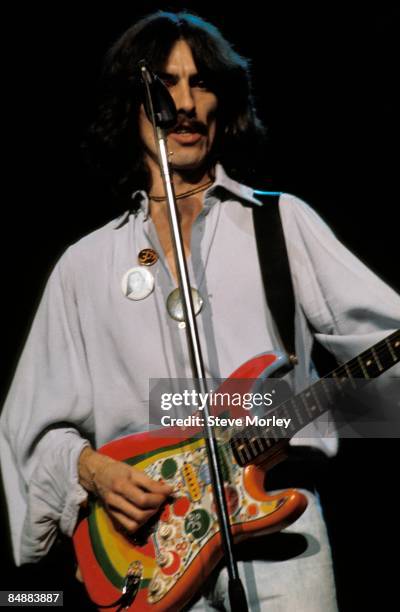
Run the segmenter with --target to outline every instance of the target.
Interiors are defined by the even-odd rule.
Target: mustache
[[[173,133],[180,129],[184,129],[189,132],[202,134],[203,135],[207,135],[208,129],[206,125],[202,122],[195,119],[189,119],[185,117],[178,118],[178,122],[173,127],[169,129],[169,133]]]

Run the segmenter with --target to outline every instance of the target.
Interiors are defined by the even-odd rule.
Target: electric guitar
[[[167,436],[165,429],[130,435],[105,445],[98,451],[144,471],[153,479],[162,479],[174,485],[174,495],[146,525],[133,535],[122,532],[113,522],[99,500],[91,502],[86,516],[79,522],[73,537],[79,567],[90,597],[98,606],[118,610],[125,607],[133,612],[151,611],[155,612],[176,611],[186,605],[222,557],[221,541],[213,497],[204,438],[200,428],[189,428],[183,437],[181,428],[169,429]],[[264,488],[265,472],[283,458],[290,437],[336,404],[341,395],[378,376],[400,361],[400,329],[387,337],[300,393],[287,399],[274,410],[275,417],[291,421],[285,430],[267,426],[262,433],[249,426],[223,434],[219,447],[228,510],[235,542],[257,535],[278,531],[295,521],[308,506],[305,496],[292,488],[270,496]],[[277,376],[289,366],[287,357],[279,353],[265,353],[250,360],[237,369],[227,381],[249,379],[247,391],[252,391],[255,381]],[[219,389],[224,392],[226,381]]]

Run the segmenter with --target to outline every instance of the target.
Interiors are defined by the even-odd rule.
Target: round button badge
[[[138,261],[140,265],[148,266],[152,266],[153,265],[157,262],[159,258],[157,253],[154,249],[150,248],[145,248],[140,251],[138,255]]]
[[[138,266],[128,270],[124,275],[122,281],[122,291],[127,298],[135,301],[142,300],[149,296],[153,291],[155,283],[153,275],[146,267]]]

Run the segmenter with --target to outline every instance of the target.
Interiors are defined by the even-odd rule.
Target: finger
[[[141,488],[128,482],[122,484],[118,491],[118,493],[124,497],[130,502],[142,510],[148,510],[153,509],[155,512],[165,501],[167,496],[165,494],[151,493],[146,492]]]
[[[123,514],[129,519],[134,521],[140,525],[144,524],[146,522],[155,514],[156,510],[155,509],[147,510],[143,510],[139,508],[135,505],[119,495],[113,493],[109,493],[107,501],[107,506],[110,511],[118,512]]]
[[[161,494],[166,496],[172,493],[174,487],[162,481],[157,481],[152,479],[148,477],[145,473],[138,470],[131,470],[131,480],[137,485],[147,490],[152,493]]]
[[[118,511],[110,511],[110,514],[114,521],[116,521],[118,525],[122,526],[127,532],[133,533],[139,529],[140,525],[135,521],[127,517],[122,513]]]

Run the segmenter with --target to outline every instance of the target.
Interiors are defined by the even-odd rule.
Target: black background
[[[135,2],[130,9],[122,4],[85,3],[83,7],[61,2],[51,8],[25,8],[5,20],[6,63],[4,73],[3,154],[4,158],[2,255],[3,309],[2,349],[5,357],[1,375],[4,395],[7,389],[49,271],[68,244],[114,217],[112,209],[86,178],[78,147],[93,113],[96,86],[103,55],[112,42],[138,17],[158,8],[189,8],[217,25],[240,53],[252,59],[256,99],[261,117],[268,126],[268,146],[265,156],[265,170],[256,187],[293,192],[311,204],[355,253],[392,286],[400,290],[398,267],[398,145],[400,133],[399,101],[396,95],[398,13],[384,3],[360,10],[331,3],[317,9],[310,6],[266,5],[247,0],[245,4],[218,8],[218,3],[195,2],[175,3]],[[331,463],[323,494],[332,541],[341,610],[354,610],[373,603],[389,603],[391,556],[395,549],[392,528],[396,477],[393,468],[399,448],[398,440],[345,440],[338,456]],[[0,588],[65,588],[66,608],[81,600],[66,569],[71,565],[60,550],[37,568],[13,569],[6,530],[3,526],[5,561]]]

